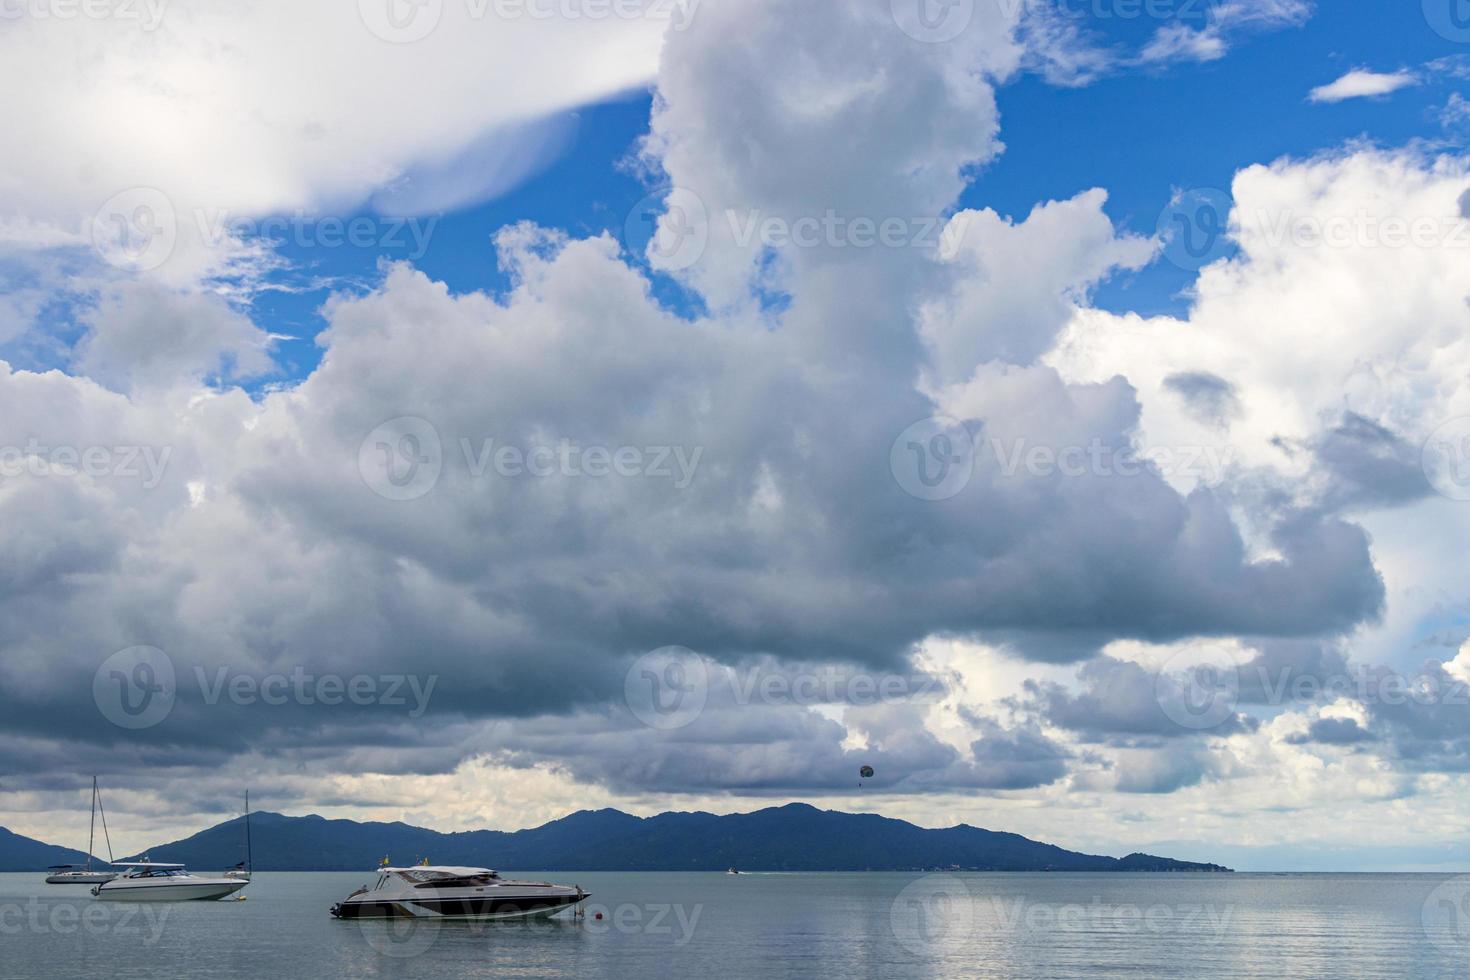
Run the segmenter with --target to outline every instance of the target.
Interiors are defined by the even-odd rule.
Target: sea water
[[[374,877],[368,873],[258,873],[240,901],[139,904],[94,901],[85,887],[45,885],[40,874],[0,874],[0,976],[7,978],[359,978],[700,978],[1031,978],[1188,977],[1195,978],[1458,977],[1470,974],[1470,878],[1440,875],[1075,874],[928,874],[518,873],[514,876],[581,885],[591,893],[583,915],[526,923],[364,923],[333,920],[328,907]]]

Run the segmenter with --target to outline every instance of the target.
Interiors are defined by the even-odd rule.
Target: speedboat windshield
[[[418,888],[439,888],[483,886],[492,883],[499,878],[496,872],[484,869],[458,869],[453,871],[437,869],[413,868],[396,872],[398,876]]]

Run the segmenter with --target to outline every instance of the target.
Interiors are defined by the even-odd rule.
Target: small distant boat
[[[189,873],[183,864],[157,863],[145,860],[141,862],[118,862],[115,866],[130,869],[112,880],[96,886],[91,891],[97,899],[132,901],[194,901],[219,899],[242,889],[250,883],[248,879],[229,877],[212,878]]]
[[[116,872],[94,871],[87,867],[78,868],[71,865],[58,865],[47,868],[51,872],[44,881],[49,884],[100,884],[111,880],[118,876]]]
[[[738,875],[742,873],[735,868],[731,867],[725,872],[729,875]]]
[[[53,873],[46,877],[45,882],[49,884],[83,884],[92,885],[104,883],[117,877],[117,872],[92,869],[93,850],[95,839],[95,829],[98,813],[101,807],[97,778],[94,776],[92,787],[91,818],[86,863],[79,868],[73,865],[56,865],[47,869]],[[105,840],[106,838],[110,864],[112,856],[110,845],[110,838],[107,832],[104,810],[102,815]]]
[[[581,904],[590,895],[579,886],[502,879],[496,871],[483,868],[424,865],[406,868],[380,867],[377,881],[371,889],[364,886],[330,909],[331,916],[338,919],[375,919],[420,918],[486,921],[546,917]]]

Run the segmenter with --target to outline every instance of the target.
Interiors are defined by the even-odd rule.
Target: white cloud
[[[1314,88],[1309,95],[1309,101],[1316,103],[1335,103],[1356,98],[1367,98],[1384,96],[1419,83],[1417,76],[1406,70],[1390,73],[1379,73],[1364,69],[1357,69],[1347,73],[1332,83]]]

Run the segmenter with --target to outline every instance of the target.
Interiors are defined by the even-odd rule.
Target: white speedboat
[[[528,918],[549,916],[580,904],[590,895],[578,886],[502,879],[496,871],[482,868],[421,865],[407,868],[381,867],[375,885],[361,888],[329,910],[334,919],[372,919],[417,918],[485,920]]]
[[[250,880],[231,877],[207,877],[189,873],[184,865],[145,862],[120,862],[116,866],[130,869],[114,879],[93,888],[91,893],[99,899],[134,901],[186,901],[219,899],[246,887]]]
[[[118,877],[116,872],[92,869],[93,851],[97,818],[101,803],[97,780],[94,775],[92,790],[91,819],[86,863],[82,866],[66,865],[51,866],[48,870],[53,872],[46,877],[45,882],[49,884],[101,884]],[[109,860],[111,857],[110,838],[107,834],[105,818],[105,811],[102,812],[104,835],[108,843]]]

